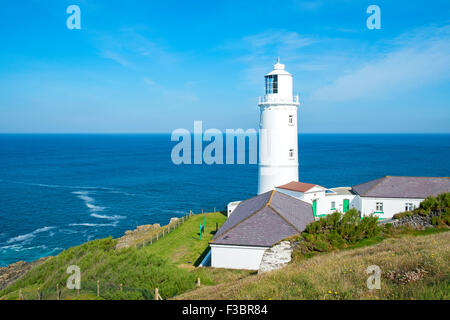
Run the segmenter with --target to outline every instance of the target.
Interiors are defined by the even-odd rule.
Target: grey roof
[[[276,191],[270,191],[244,201],[238,205],[231,215],[214,236],[211,242],[213,244],[219,244],[269,247],[281,240],[300,233],[305,229],[306,225],[314,221],[313,211],[311,205],[303,201]]]
[[[354,195],[354,193],[351,188],[352,187],[338,187],[336,188],[330,188],[329,190],[336,192],[334,193],[328,193],[324,194],[327,196],[340,195]]]
[[[441,193],[450,192],[450,177],[415,177],[393,176],[387,176],[382,178],[381,178],[357,185],[352,187],[352,190],[361,196],[366,197],[404,198],[425,198],[429,196],[435,196]]]

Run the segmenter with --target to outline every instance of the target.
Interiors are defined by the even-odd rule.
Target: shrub
[[[306,243],[306,247],[311,250],[322,252],[327,251],[333,248],[340,248],[344,247],[348,244],[352,244],[366,238],[377,236],[381,231],[381,227],[378,226],[378,217],[374,216],[371,216],[360,218],[360,213],[354,208],[349,210],[344,214],[337,212],[322,218],[320,220],[313,222],[307,226],[305,232],[302,233],[301,237]]]

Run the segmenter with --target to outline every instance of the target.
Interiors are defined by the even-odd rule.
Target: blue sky
[[[170,132],[178,127],[192,130],[194,120],[202,120],[204,128],[257,128],[259,115],[257,100],[263,93],[263,75],[271,70],[277,55],[294,76],[294,88],[301,98],[299,132],[450,132],[450,1],[361,1],[357,0],[327,1],[248,1],[186,1],[121,1],[3,0],[0,12],[0,132],[136,133],[153,132]],[[381,30],[369,30],[366,26],[366,7],[376,3],[381,9]],[[66,26],[66,8],[74,3],[81,8],[81,30],[69,30]]]

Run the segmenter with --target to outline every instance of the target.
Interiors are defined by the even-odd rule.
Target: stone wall
[[[134,231],[130,230],[126,231],[124,236],[118,239],[118,241],[116,245],[116,249],[129,248],[137,243],[141,243],[143,239],[144,240],[154,235],[152,233],[158,232],[161,228],[160,224],[154,224],[152,225],[144,225],[138,226]]]
[[[283,267],[288,264],[291,260],[291,256],[293,251],[293,247],[289,241],[283,241],[279,243],[268,249],[264,252],[258,272],[258,273],[262,273],[272,271]]]
[[[418,214],[414,214],[410,216],[405,216],[399,219],[392,219],[392,220],[388,222],[391,223],[394,227],[403,226],[408,226],[417,229],[423,229],[429,227],[434,227],[432,223],[432,217],[437,216],[440,214],[438,213],[431,212],[430,214],[426,216],[422,216]]]

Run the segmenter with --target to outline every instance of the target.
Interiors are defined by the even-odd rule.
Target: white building
[[[265,251],[282,240],[301,233],[309,223],[314,221],[312,206],[306,202],[276,191],[269,191],[240,203],[214,236],[210,243],[211,249],[211,266],[219,268],[245,269],[258,270]]]
[[[381,219],[388,219],[398,212],[410,211],[419,206],[422,201],[429,196],[436,196],[442,193],[450,192],[450,177],[416,177],[394,176],[386,176],[381,178],[357,185],[352,187],[352,191],[357,195],[358,201],[357,209],[364,215],[376,214]]]
[[[342,187],[327,189],[318,185],[293,181],[287,184],[277,187],[276,190],[287,194],[312,204],[313,210],[315,217],[319,217],[327,215],[337,211],[344,213],[349,209],[354,208],[361,212],[361,216],[367,216],[373,214],[379,217],[380,220],[392,218],[394,214],[401,212],[413,210],[428,196],[435,196],[441,193],[450,192],[450,181],[448,177],[399,177],[388,176],[351,187]]]
[[[298,144],[297,111],[299,104],[298,96],[293,96],[293,78],[291,74],[285,70],[285,66],[279,63],[279,58],[272,71],[265,75],[265,95],[259,100],[260,115],[259,156],[259,165],[258,194],[273,190],[279,185],[292,181],[298,181]]]

